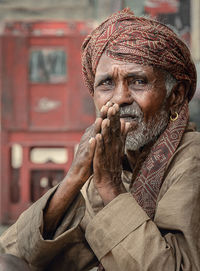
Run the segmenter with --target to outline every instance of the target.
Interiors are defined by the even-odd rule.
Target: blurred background
[[[78,1],[70,0],[45,0],[41,1],[27,0],[0,0],[0,60],[1,128],[0,132],[1,140],[0,167],[0,224],[11,224],[16,220],[20,213],[36,200],[50,188],[60,182],[68,170],[78,143],[83,132],[94,120],[94,109],[92,101],[82,81],[80,53],[81,44],[88,33],[104,19],[114,12],[128,6],[138,15],[146,15],[154,17],[175,29],[190,48],[197,68],[198,77],[200,77],[200,0],[82,0]],[[200,131],[200,82],[198,81],[197,90],[195,96],[190,104],[190,117]]]

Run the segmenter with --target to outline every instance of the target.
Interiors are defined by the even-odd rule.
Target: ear
[[[189,88],[189,84],[186,82],[177,82],[173,88],[171,92],[171,94],[168,99],[168,103],[170,111],[170,112],[172,115],[176,112],[179,112],[179,110],[181,106],[185,100],[186,98],[187,100],[187,95]]]

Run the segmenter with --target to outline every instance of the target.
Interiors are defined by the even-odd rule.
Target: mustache
[[[143,113],[141,109],[137,103],[135,102],[130,105],[125,105],[127,106],[120,107],[119,111],[120,117],[125,117],[130,116],[128,117],[138,118],[140,120],[144,119],[143,118]]]

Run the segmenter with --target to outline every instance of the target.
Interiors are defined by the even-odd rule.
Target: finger
[[[88,159],[92,159],[94,155],[95,152],[96,140],[93,136],[91,139],[90,137],[88,148],[88,155],[89,155]]]
[[[119,136],[120,134],[120,125],[121,127],[120,123],[119,110],[119,106],[116,104],[113,105],[113,106],[108,109],[108,119],[110,119],[110,126],[111,132],[114,136],[115,135]]]
[[[107,115],[109,119],[115,120],[113,119],[119,119],[119,105],[117,104],[115,104],[109,108],[108,111]]]
[[[121,135],[124,136],[125,130],[125,123],[124,119],[120,119],[121,131]]]
[[[104,119],[102,122],[101,126],[101,130],[106,129],[110,126],[110,120],[108,119]]]
[[[113,106],[115,109],[117,113],[119,110],[119,105],[115,103]]]
[[[125,120],[121,120],[121,128],[122,126],[121,131],[121,136],[122,142],[125,148],[125,146],[126,138],[130,127],[130,123],[128,122],[123,121]]]
[[[109,100],[106,104],[106,106],[111,107],[114,103],[110,101]]]
[[[95,122],[94,129],[94,135],[93,136],[97,135],[96,134],[101,132],[101,126],[103,119],[101,118],[97,118]]]
[[[129,132],[131,126],[132,125],[128,122],[125,123],[124,135],[127,136],[128,131]]]
[[[96,142],[95,155],[94,153],[95,157],[95,160],[98,164],[102,159],[102,155],[104,150],[103,139],[102,135],[101,134],[97,134],[95,138]]]
[[[109,108],[113,106],[113,103],[109,101],[104,105],[103,105],[100,111],[100,115],[103,119],[107,117],[107,113]]]
[[[103,118],[103,119],[107,117],[107,113],[109,108],[107,105],[105,105],[101,108],[100,113],[101,118]]]
[[[97,184],[100,180],[99,176],[101,176],[102,164],[103,160],[103,141],[102,136],[101,134],[97,134],[95,138],[96,142],[96,146],[93,161],[93,166],[94,180],[96,184],[97,181]]]
[[[116,113],[116,111],[114,107],[115,106],[112,106],[108,109],[107,116],[109,119],[113,118]]]
[[[96,143],[96,139],[93,137],[91,139],[90,137],[89,143],[90,149],[96,148],[95,147]]]
[[[102,122],[101,129],[101,133],[103,137],[104,144],[105,144],[111,141],[110,128],[110,120],[108,119],[104,119]]]

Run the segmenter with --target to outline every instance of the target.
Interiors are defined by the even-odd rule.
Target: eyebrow
[[[144,78],[148,78],[147,77],[145,72],[140,71],[136,72],[138,71],[134,72],[131,72],[126,75],[125,78],[136,77],[140,76],[140,77]]]
[[[95,78],[94,87],[98,86],[100,83],[108,79],[108,80],[112,79],[112,76],[110,74],[106,73],[105,74],[101,74],[99,75]]]

